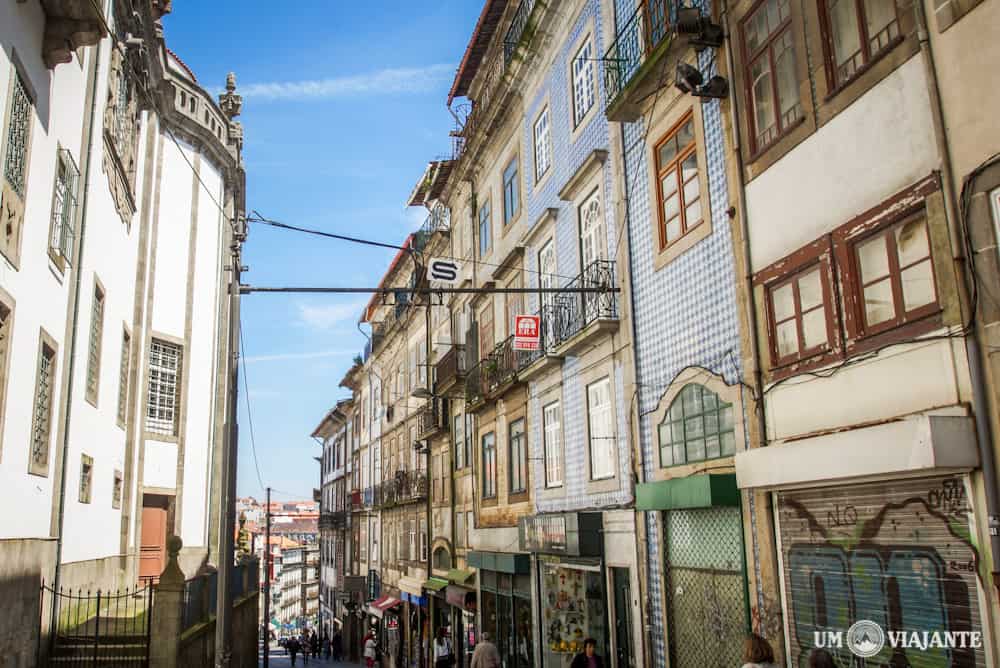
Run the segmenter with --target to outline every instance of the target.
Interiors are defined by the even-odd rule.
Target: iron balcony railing
[[[420,439],[428,438],[447,428],[447,412],[446,399],[439,397],[433,397],[421,408],[418,414],[417,437]]]
[[[464,377],[466,372],[465,347],[461,345],[452,345],[441,357],[436,366],[436,382],[439,388],[447,388],[453,385]]]
[[[615,285],[614,262],[607,260],[597,260],[584,268],[583,272],[564,286],[564,288],[599,288],[599,291],[584,293],[556,293],[543,308],[543,319],[547,324],[548,330],[545,334],[549,347],[554,348],[569,340],[596,320],[618,320],[617,295],[612,289]]]
[[[319,519],[319,527],[329,529],[345,529],[347,521],[347,512],[344,510],[336,510],[338,511],[322,512]]]
[[[504,76],[521,41],[526,37],[530,38],[531,32],[528,28],[532,11],[536,4],[536,0],[521,0],[505,35],[502,50],[493,57],[483,68],[483,81],[471,107],[458,113],[465,117],[453,133],[453,159],[457,160],[463,156],[470,139],[476,132],[485,115],[501,92]]]
[[[511,335],[495,346],[491,352],[466,374],[466,401],[468,405],[476,405],[493,396],[500,393],[517,381],[518,373],[540,357],[545,351],[527,351],[515,350],[513,346],[514,335]]]
[[[515,13],[504,39],[504,57],[507,64],[511,61],[519,43],[524,34],[528,24],[528,20],[535,4],[535,0],[521,0]]]
[[[666,39],[672,34],[671,17],[671,5],[676,4],[670,0],[643,0],[629,19],[622,24],[613,43],[604,55],[605,71],[605,88],[609,104],[613,102],[634,76],[646,58]]]
[[[421,470],[412,471],[404,470],[398,470],[394,477],[384,481],[377,486],[379,490],[377,497],[376,506],[383,508],[427,499],[427,476],[425,471]]]

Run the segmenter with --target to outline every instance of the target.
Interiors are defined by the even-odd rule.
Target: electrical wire
[[[258,482],[262,490],[266,491],[267,487],[263,481],[258,457],[256,449],[248,380],[246,365],[246,357],[242,323],[241,321],[239,334],[240,342],[240,363],[242,367],[246,409],[247,413],[251,448]]]

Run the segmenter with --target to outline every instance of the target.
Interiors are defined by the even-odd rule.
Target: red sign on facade
[[[515,334],[513,344],[513,349],[518,350],[527,350],[531,351],[539,349],[540,335],[540,316],[534,315],[515,315]]]

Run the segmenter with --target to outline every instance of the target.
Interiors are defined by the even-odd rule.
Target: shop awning
[[[475,575],[475,571],[470,569],[452,569],[447,572],[446,579],[450,582],[456,584],[465,584]]]
[[[432,577],[423,583],[423,588],[429,591],[433,591],[435,592],[440,591],[448,586],[448,580]]]
[[[468,564],[482,570],[489,570],[512,574],[530,574],[530,556],[526,554],[506,553],[479,551],[470,551],[467,558]]]
[[[423,592],[423,583],[420,579],[403,576],[398,579],[397,584],[400,590],[406,593],[420,597]]]
[[[401,604],[400,600],[394,597],[386,595],[379,598],[372,602],[368,607],[369,613],[381,619],[385,612]]]
[[[457,585],[449,585],[445,591],[446,595],[446,601],[450,604],[468,611],[474,611],[476,608],[476,592]]]
[[[741,501],[735,474],[706,474],[636,485],[636,510],[666,510],[704,508],[725,506],[738,507]]]

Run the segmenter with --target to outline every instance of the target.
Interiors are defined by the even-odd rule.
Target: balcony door
[[[598,262],[607,258],[607,238],[605,230],[603,209],[600,199],[600,189],[596,188],[579,207],[581,250],[581,287],[598,287],[605,273]],[[582,322],[588,322],[590,314],[597,310],[600,294],[582,294]]]

